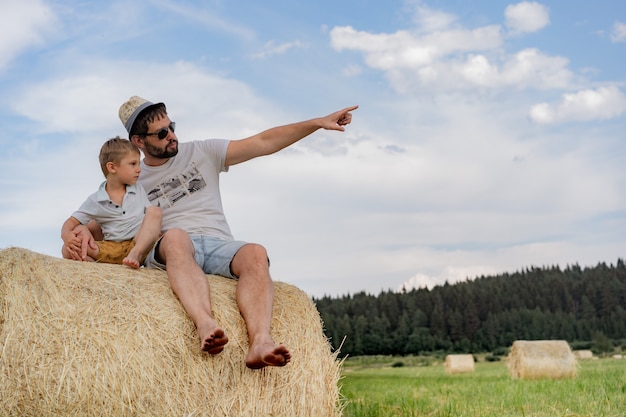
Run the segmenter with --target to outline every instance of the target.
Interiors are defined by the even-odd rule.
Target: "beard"
[[[155,158],[163,159],[167,159],[174,156],[178,154],[178,144],[177,140],[173,141],[176,145],[173,150],[168,151],[167,149],[171,143],[169,144],[163,149],[157,147],[145,142],[145,151],[151,156]]]

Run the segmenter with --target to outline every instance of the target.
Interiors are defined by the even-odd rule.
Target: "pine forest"
[[[614,266],[601,263],[594,267],[569,266],[563,270],[558,267],[528,268],[519,272],[482,277],[453,284],[446,284],[429,289],[423,288],[399,291],[383,291],[377,295],[358,293],[335,298],[325,297],[314,299],[323,321],[326,334],[334,349],[340,349],[340,356],[428,354],[434,352],[454,352],[458,353],[493,352],[509,347],[514,340],[534,340],[555,339],[568,341],[573,348],[586,349],[592,348],[599,353],[621,346],[626,350],[626,266],[620,258]]]

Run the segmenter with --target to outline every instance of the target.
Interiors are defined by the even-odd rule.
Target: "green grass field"
[[[554,380],[512,380],[504,362],[478,362],[473,373],[454,375],[446,375],[442,362],[428,364],[417,360],[408,360],[404,358],[370,360],[356,358],[344,361],[343,377],[340,382],[342,395],[345,399],[344,417],[442,416],[491,416],[495,417],[514,416],[544,417],[551,416],[569,417],[587,416],[626,417],[626,360],[607,359],[579,361],[578,375],[574,379]],[[391,367],[394,363],[398,366],[402,361],[403,367]]]

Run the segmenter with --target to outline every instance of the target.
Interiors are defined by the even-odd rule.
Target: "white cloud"
[[[573,75],[567,68],[569,60],[563,57],[546,55],[534,48],[529,48],[521,51],[512,56],[504,63],[502,71],[502,83],[505,85],[514,86],[520,88],[532,87],[542,89],[566,88],[572,81]]]
[[[440,11],[423,6],[419,6],[416,10],[415,18],[415,22],[419,30],[425,32],[430,32],[447,29],[451,24],[457,20],[456,16]]]
[[[614,263],[619,258],[623,259],[620,248],[612,245],[598,245],[588,246],[565,241],[521,244],[494,250],[484,249],[472,251],[457,251],[451,252],[427,250],[419,250],[414,252],[415,256],[421,259],[419,270],[427,272],[418,272],[399,285],[394,290],[417,288],[424,287],[431,288],[437,285],[443,285],[445,281],[452,283],[479,278],[481,276],[492,276],[498,274],[519,272],[522,268],[557,266],[564,268],[576,264],[582,267],[595,266],[600,259],[605,259],[607,263]]]
[[[501,62],[490,62],[485,55],[469,55],[465,62],[454,64],[450,68],[452,73],[440,78],[452,79],[459,78],[467,82],[469,88],[473,86],[496,88],[503,87],[510,87],[518,89],[532,88],[545,89],[566,88],[573,79],[573,75],[567,68],[569,61],[562,57],[545,55],[536,49],[525,49],[515,54],[507,57]]]
[[[548,55],[535,48],[528,48],[509,54],[503,47],[503,36],[501,25],[489,25],[470,29],[454,26],[455,16],[418,6],[416,20],[418,27],[414,30],[400,30],[393,33],[374,33],[357,30],[350,26],[335,26],[330,33],[332,47],[338,50],[348,49],[363,52],[366,64],[370,67],[384,72],[394,89],[402,93],[420,92],[425,89],[439,91],[460,91],[474,89],[495,89],[502,88],[525,89],[562,89],[570,87],[574,77],[568,68],[569,60],[565,57]],[[547,8],[537,3],[524,2],[507,7],[507,23],[511,29],[521,33],[537,30],[549,23]]]
[[[626,41],[626,24],[625,24],[621,22],[615,22],[614,24],[610,35],[611,41],[617,43]]]
[[[507,6],[505,12],[506,24],[512,34],[518,34],[536,32],[542,29],[550,23],[549,12],[547,7],[537,2],[522,2],[517,4]]]
[[[403,30],[392,34],[374,34],[355,30],[351,27],[335,27],[331,32],[331,39],[333,47],[338,50],[351,49],[362,51],[365,55],[365,61],[370,67],[384,71],[392,85],[399,92],[419,91],[424,88],[446,90],[461,90],[479,87],[495,88],[508,87],[523,89],[527,88],[550,89],[568,87],[574,77],[567,67],[569,62],[566,58],[546,55],[535,49],[529,48],[512,55],[503,55],[498,49],[502,42],[499,26],[489,26],[472,30],[454,29],[421,36]]]
[[[4,67],[16,56],[26,49],[33,46],[41,45],[45,42],[46,36],[49,36],[57,26],[57,20],[52,10],[41,0],[24,0],[20,1],[4,1],[0,2],[0,16],[2,16],[2,22],[0,25],[0,70]]]
[[[416,84],[432,88],[443,85],[457,89],[459,83],[465,83],[464,75],[454,74],[460,64],[451,60],[458,55],[469,52],[493,50],[501,45],[500,26],[488,26],[473,30],[453,29],[421,35],[407,31],[399,31],[389,34],[374,34],[356,30],[348,25],[344,27],[336,27],[331,30],[331,45],[337,50],[349,49],[361,51],[365,54],[366,64],[372,68],[385,71],[393,86],[399,91],[410,90]],[[469,72],[462,68],[460,72],[464,74]],[[465,77],[471,81],[473,77]]]
[[[539,124],[547,124],[574,121],[604,120],[618,117],[626,112],[626,97],[622,91],[616,87],[602,87],[597,89],[588,89],[570,94],[564,94],[560,103],[554,104],[550,104],[545,102],[534,105],[529,112],[529,116],[532,121]]]
[[[435,275],[431,275],[418,273],[405,282],[396,289],[398,291],[403,289],[410,290],[414,288],[425,288],[432,289],[434,286],[441,285],[446,282],[453,284],[462,281],[471,280],[481,276],[485,276],[494,275],[498,273],[505,272],[496,269],[493,265],[470,265],[468,266],[445,266],[440,272]]]
[[[401,30],[391,34],[374,34],[356,30],[350,26],[334,27],[331,31],[331,46],[337,50],[350,49],[363,51],[366,55],[366,61],[371,67],[384,70],[420,67],[435,63],[443,57],[459,53],[473,51],[490,50],[501,45],[500,27],[496,25],[471,30],[455,29],[435,32],[421,36],[408,31]]]
[[[21,94],[11,104],[15,113],[38,122],[39,132],[71,132],[102,131],[103,128],[110,127],[113,119],[110,109],[114,107],[114,103],[120,102],[121,85],[116,85],[114,73],[106,75],[102,72],[92,74],[84,73],[32,86]]]
[[[277,44],[273,41],[268,41],[264,46],[262,51],[252,56],[253,59],[263,59],[273,55],[280,55],[285,53],[289,50],[295,48],[297,49],[305,47],[305,44],[299,41],[280,43],[282,44]]]
[[[268,123],[280,116],[272,106],[256,97],[250,88],[241,82],[212,74],[192,64],[183,61],[159,65],[139,62],[117,61],[92,61],[88,63],[77,63],[76,73],[38,84],[31,84],[28,89],[20,92],[12,106],[16,113],[37,122],[40,130],[46,132],[72,132],[77,133],[109,131],[112,136],[125,133],[116,113],[120,105],[132,95],[138,95],[152,101],[165,101],[174,118],[179,122],[180,128],[189,131],[210,123],[215,130],[224,134],[244,135],[256,132],[256,128],[269,127]],[[245,102],[247,106],[242,106],[239,100]],[[193,96],[189,91],[197,92]]]

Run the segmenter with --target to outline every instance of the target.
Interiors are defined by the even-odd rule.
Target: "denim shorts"
[[[248,243],[243,241],[227,240],[216,237],[201,235],[189,235],[195,248],[195,259],[197,263],[205,273],[210,274],[220,275],[225,277],[237,279],[231,270],[231,262],[235,255],[241,247]],[[158,242],[145,260],[145,266],[166,269],[166,266],[155,259],[155,252],[158,247]]]

